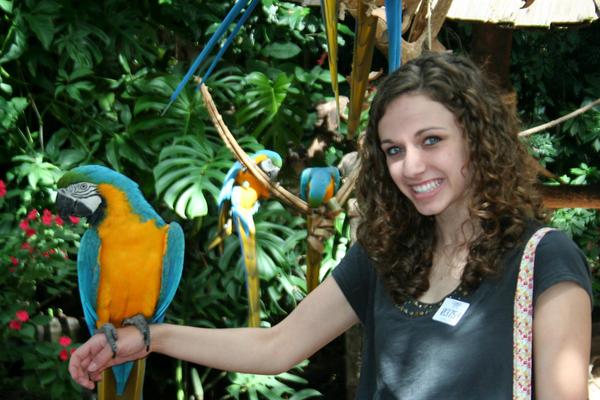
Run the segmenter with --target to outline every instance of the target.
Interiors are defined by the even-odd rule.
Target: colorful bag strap
[[[520,265],[514,303],[513,330],[513,400],[531,400],[532,348],[533,294],[535,253],[538,244],[545,234],[556,229],[545,227],[536,231],[529,240],[525,247]]]

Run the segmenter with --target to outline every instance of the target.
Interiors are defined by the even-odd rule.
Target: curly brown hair
[[[397,188],[388,172],[385,155],[380,146],[378,124],[390,104],[404,94],[422,94],[443,105],[453,114],[464,135],[468,149],[468,163],[472,172],[469,208],[470,218],[480,224],[481,234],[467,243],[469,253],[462,277],[463,284],[472,289],[478,286],[483,278],[500,274],[502,253],[517,244],[529,220],[544,220],[544,213],[540,198],[534,187],[536,174],[527,164],[527,153],[518,138],[518,119],[514,112],[504,104],[497,89],[468,58],[448,53],[428,53],[407,63],[386,78],[380,85],[371,105],[368,125],[360,151],[361,166],[357,186],[357,191],[362,221],[358,230],[358,241],[367,251],[395,301],[399,304],[409,297],[417,298],[429,288],[429,276],[436,244],[435,217],[420,215],[409,199]]]

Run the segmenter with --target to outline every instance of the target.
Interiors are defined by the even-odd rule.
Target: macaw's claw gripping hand
[[[117,345],[118,335],[114,325],[110,323],[106,323],[96,330],[95,333],[103,333],[106,337],[106,339],[111,348],[113,353],[112,358],[115,358],[117,353]]]
[[[135,327],[139,330],[143,337],[144,343],[146,347],[146,351],[149,351],[150,347],[150,342],[151,340],[149,326],[147,321],[142,314],[138,314],[130,318],[124,319],[121,326],[128,326],[130,325]]]

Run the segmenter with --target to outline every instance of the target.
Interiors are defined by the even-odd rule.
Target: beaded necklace
[[[397,304],[396,306],[405,316],[412,317],[421,317],[430,315],[436,312],[446,298],[451,298],[457,300],[465,300],[471,293],[464,283],[461,282],[456,289],[455,289],[443,299],[435,303],[425,303],[413,298],[410,298],[401,304]]]

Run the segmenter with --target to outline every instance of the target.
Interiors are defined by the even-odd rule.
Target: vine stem
[[[524,137],[547,129],[555,126],[569,119],[571,119],[587,111],[600,103],[600,97],[594,101],[570,113],[556,119],[547,123],[525,130],[519,133],[519,137]]]

